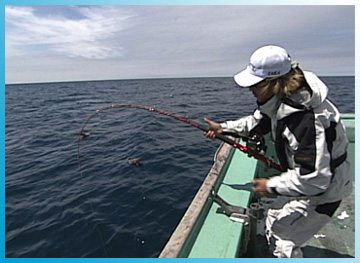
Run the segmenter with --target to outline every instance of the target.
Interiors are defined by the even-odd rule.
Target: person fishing
[[[308,240],[330,221],[334,213],[344,198],[350,195],[352,187],[350,167],[346,152],[348,143],[344,127],[338,110],[334,104],[327,99],[328,88],[314,73],[302,70],[296,62],[292,62],[291,56],[283,47],[268,45],[258,49],[251,55],[249,64],[244,70],[234,76],[235,82],[241,87],[249,88],[257,100],[257,108],[252,115],[241,118],[237,120],[220,123],[204,118],[210,126],[210,130],[204,133],[207,138],[216,139],[216,133],[221,134],[227,132],[260,136],[270,132],[281,167],[281,172],[269,178],[254,178],[253,183],[253,191],[260,196],[275,197],[266,217],[266,236],[271,253],[276,257],[303,257],[300,246]]]

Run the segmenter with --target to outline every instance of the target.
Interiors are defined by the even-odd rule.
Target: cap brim
[[[262,81],[264,78],[256,76],[250,73],[250,70],[247,66],[247,68],[235,75],[234,78],[235,82],[241,87],[249,87],[258,83]]]

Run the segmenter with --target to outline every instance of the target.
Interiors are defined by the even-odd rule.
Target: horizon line
[[[180,76],[178,77],[146,77],[134,78],[112,79],[95,79],[73,80],[65,80],[43,81],[26,82],[10,83],[5,83],[5,86],[18,85],[25,85],[44,84],[51,84],[64,83],[91,82],[112,81],[121,81],[140,80],[144,80],[175,79],[186,79],[207,78],[233,78],[233,76]],[[320,77],[355,77],[355,73],[354,75],[347,75],[343,74],[341,75],[317,75]]]

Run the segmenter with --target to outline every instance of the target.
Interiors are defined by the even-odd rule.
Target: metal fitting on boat
[[[261,204],[257,202],[255,203],[251,203],[249,209],[250,210],[249,212],[252,216],[258,220],[260,220],[264,218],[265,211],[265,207]]]

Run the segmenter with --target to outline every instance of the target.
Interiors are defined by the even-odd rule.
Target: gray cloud
[[[117,8],[97,7],[93,8],[73,7],[77,12],[82,14],[82,19],[68,19],[62,16],[37,16],[35,8],[27,7],[6,7],[6,14],[5,19],[8,30],[6,34],[7,45],[10,49],[7,53],[8,58],[20,54],[25,55],[30,54],[35,50],[42,48],[41,52],[48,53],[61,54],[71,57],[80,57],[96,59],[105,59],[105,58],[122,56],[122,48],[111,43],[111,39],[117,34],[126,28],[127,21],[132,16],[121,14]]]
[[[196,76],[231,76],[245,66],[250,55],[256,48],[265,44],[276,44],[284,46],[303,67],[323,75],[346,74],[354,74],[355,56],[355,15],[353,6],[139,6],[69,7],[59,10],[54,7],[48,10],[34,7],[29,8],[19,7],[6,8],[6,82],[22,82],[94,79],[107,79]]]

